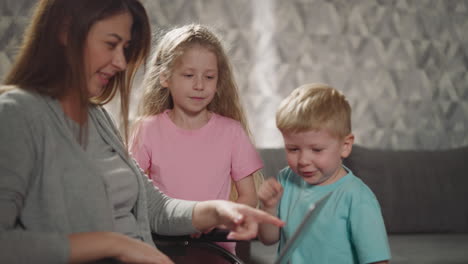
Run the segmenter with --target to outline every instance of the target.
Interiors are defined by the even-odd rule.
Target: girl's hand
[[[258,196],[263,208],[267,211],[272,211],[270,210],[275,209],[283,193],[283,188],[281,184],[274,178],[269,178],[262,184],[258,192]]]

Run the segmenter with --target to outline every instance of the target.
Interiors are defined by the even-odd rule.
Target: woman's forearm
[[[69,236],[70,246],[71,250],[70,254],[69,263],[86,263],[107,258],[112,258],[124,263],[147,263],[170,264],[174,264],[167,256],[163,254],[153,246],[143,242],[118,233],[106,232],[87,232],[85,233],[76,233]]]
[[[116,234],[108,232],[87,232],[83,233],[76,233],[69,235],[70,249],[70,254],[69,263],[84,263],[101,259],[115,257],[115,248]]]
[[[192,223],[195,228],[200,231],[203,232],[207,231],[212,228],[218,225],[219,220],[218,219],[218,215],[216,212],[214,203],[217,203],[217,201],[206,201],[202,202],[198,202],[194,207],[192,214]]]

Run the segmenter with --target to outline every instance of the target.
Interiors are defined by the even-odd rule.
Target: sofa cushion
[[[286,155],[284,149],[280,148],[264,148],[259,150],[260,155],[264,163],[264,167],[262,170],[262,172],[265,178],[274,177],[276,177],[280,170],[284,168],[288,165],[286,161]]]
[[[468,232],[468,147],[450,150],[428,151],[404,151],[371,149],[359,146],[354,146],[351,155],[343,162],[371,188],[376,195],[380,203],[388,232]]]
[[[388,233],[462,232],[468,232],[468,147],[449,150],[429,151],[411,151],[371,149],[355,145],[351,154],[343,163],[348,167],[372,189],[380,203]],[[287,165],[284,150],[279,149],[261,149],[260,153],[265,164],[263,171],[266,178],[275,175]]]

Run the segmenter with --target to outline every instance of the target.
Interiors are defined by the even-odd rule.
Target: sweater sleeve
[[[28,194],[28,186],[33,179],[36,170],[39,151],[34,141],[34,136],[37,131],[33,132],[25,112],[26,105],[19,104],[16,100],[4,95],[0,97],[0,221],[0,258],[3,263],[67,263],[69,256],[69,242],[65,235],[57,233],[26,230],[24,222],[21,218],[23,207]]]
[[[158,188],[153,185],[152,181],[148,178],[135,159],[131,157],[129,157],[131,165],[135,170],[143,184],[143,197],[145,209],[142,211],[147,212],[147,215],[151,231],[163,235],[183,235],[193,233],[197,231],[192,224],[192,214],[196,202],[174,199],[167,196],[161,192]],[[104,108],[100,108],[104,115],[108,126],[112,129],[114,135],[118,136],[118,131],[111,119],[109,115]],[[121,145],[122,144],[121,139],[119,139]]]
[[[163,193],[156,187],[155,187],[150,179],[144,175],[143,171],[141,171],[147,196],[148,215],[151,229],[154,232],[163,235],[184,235],[197,232],[192,223],[192,215],[194,207],[196,203],[195,201],[189,201],[170,198]]]

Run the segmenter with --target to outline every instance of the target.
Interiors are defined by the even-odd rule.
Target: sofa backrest
[[[468,147],[449,150],[429,151],[404,151],[371,149],[355,145],[350,156],[343,163],[349,168],[372,189],[380,203],[387,231],[391,233],[468,232]],[[264,173],[265,177],[276,175],[279,170],[287,166],[283,149],[261,149],[260,154],[265,164]]]

